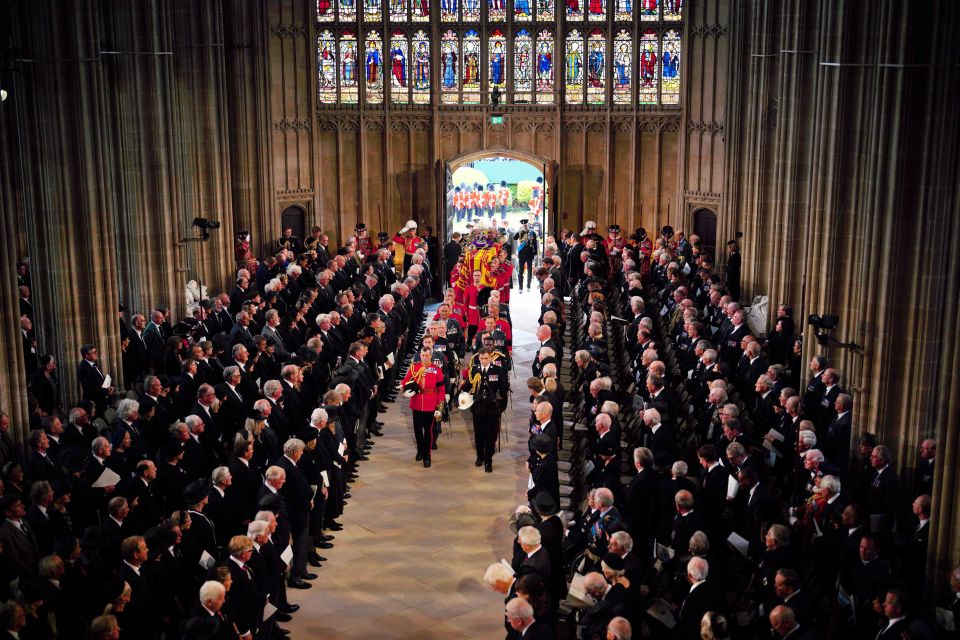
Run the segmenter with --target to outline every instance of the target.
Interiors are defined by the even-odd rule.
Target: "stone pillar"
[[[69,3],[41,0],[17,3],[13,11],[15,48],[23,54],[23,61],[17,63],[16,75],[23,82],[13,96],[19,126],[26,190],[16,223],[25,227],[29,242],[35,293],[38,335],[41,351],[53,353],[60,364],[61,391],[65,402],[74,400],[79,392],[75,377],[79,346],[87,342],[98,345],[104,371],[117,379],[122,377],[117,309],[119,296],[116,249],[119,230],[115,223],[116,201],[109,186],[113,175],[113,160],[105,144],[110,126],[106,84],[100,50],[102,39],[98,23],[98,3],[84,0]]]

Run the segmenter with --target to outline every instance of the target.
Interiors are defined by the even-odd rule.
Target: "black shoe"
[[[312,585],[299,578],[295,580],[288,580],[287,584],[288,588],[303,589],[308,589],[312,587]]]
[[[423,461],[423,466],[426,468],[430,468],[431,466],[431,462],[430,458],[425,458]]]
[[[360,455],[355,458],[359,461],[368,461],[369,459],[369,457],[367,455],[363,454]]]
[[[292,616],[289,615],[280,611],[277,611],[272,618],[277,622],[288,622],[292,620]]]
[[[320,542],[328,543],[336,538],[335,537],[335,536],[327,534],[322,534],[316,538]],[[319,544],[316,546],[320,546]]]
[[[321,568],[322,564],[318,561],[314,561],[312,559],[308,561],[308,565],[315,568]]]
[[[290,637],[291,631],[283,629],[278,626],[275,626],[272,637],[274,640],[278,640],[285,639]]]
[[[486,462],[484,465],[484,469],[486,473],[491,473],[493,469],[492,464],[492,462]]]
[[[344,499],[348,499],[352,498],[352,495],[348,492],[346,492],[343,496]]]
[[[327,529],[333,531],[340,531],[344,528],[343,527],[340,523],[334,522],[327,524],[326,530]]]
[[[433,450],[437,450],[438,448],[438,446],[436,442],[434,441],[431,445],[431,449]]]
[[[315,545],[315,547],[319,549],[328,549],[333,548],[334,545],[332,543],[320,540]]]
[[[483,463],[482,459],[478,457],[475,462],[475,466],[478,467],[482,466],[483,464]]]
[[[300,605],[294,604],[289,604],[289,603],[279,608],[279,611],[284,612],[282,613],[290,614],[294,613],[300,609]]]
[[[318,578],[318,574],[310,573],[309,572],[302,575],[301,579],[306,580],[314,580]]]
[[[327,558],[323,556],[317,555],[319,554],[314,554],[314,555],[311,559],[311,561],[319,563],[328,561],[327,560]]]
[[[384,422],[377,420],[375,420],[374,423],[376,428],[378,429],[382,428],[385,424]]]
[[[421,453],[417,453],[415,458],[417,462],[423,460],[423,457]]]
[[[371,431],[371,432],[374,436],[378,437],[382,437],[384,434],[382,430],[379,429]]]
[[[382,407],[377,407],[377,412],[383,414],[381,413],[386,413],[388,410],[388,408],[384,406],[380,406]]]

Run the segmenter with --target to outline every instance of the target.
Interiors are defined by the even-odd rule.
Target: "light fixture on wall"
[[[856,352],[862,352],[862,347],[854,342],[841,342],[832,336],[831,332],[839,326],[839,316],[834,314],[809,314],[807,323],[814,327],[816,340],[822,346],[833,346],[841,348],[849,349]]]

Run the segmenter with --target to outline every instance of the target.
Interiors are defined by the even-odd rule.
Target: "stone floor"
[[[495,456],[492,475],[476,467],[470,416],[456,411],[441,435],[429,470],[416,461],[411,414],[402,396],[383,415],[385,437],[377,438],[368,462],[363,463],[341,522],[345,528],[336,535],[335,546],[322,554],[328,558],[310,590],[288,590],[290,601],[302,605],[292,622],[285,624],[294,638],[355,639],[487,639],[503,637],[503,597],[491,591],[481,579],[488,564],[510,555],[513,536],[506,523],[516,505],[525,502],[528,398],[525,383],[536,346],[534,333],[539,312],[539,297],[526,291],[521,297],[515,290],[510,302],[514,331],[515,372],[512,378],[513,399],[505,415],[501,452]]]

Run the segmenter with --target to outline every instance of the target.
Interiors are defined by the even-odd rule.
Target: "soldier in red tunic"
[[[374,250],[373,245],[365,224],[361,222],[355,226],[355,234],[350,237],[354,244],[358,255],[362,261],[368,261],[375,259],[376,255]]]
[[[444,375],[441,369],[434,364],[432,349],[428,347],[420,350],[420,361],[411,365],[401,384],[405,394],[410,398],[409,406],[413,413],[414,429],[417,448],[416,461],[423,460],[423,466],[429,468],[431,464],[431,452],[434,435],[433,425],[436,419],[436,411],[442,408],[445,391]]]

